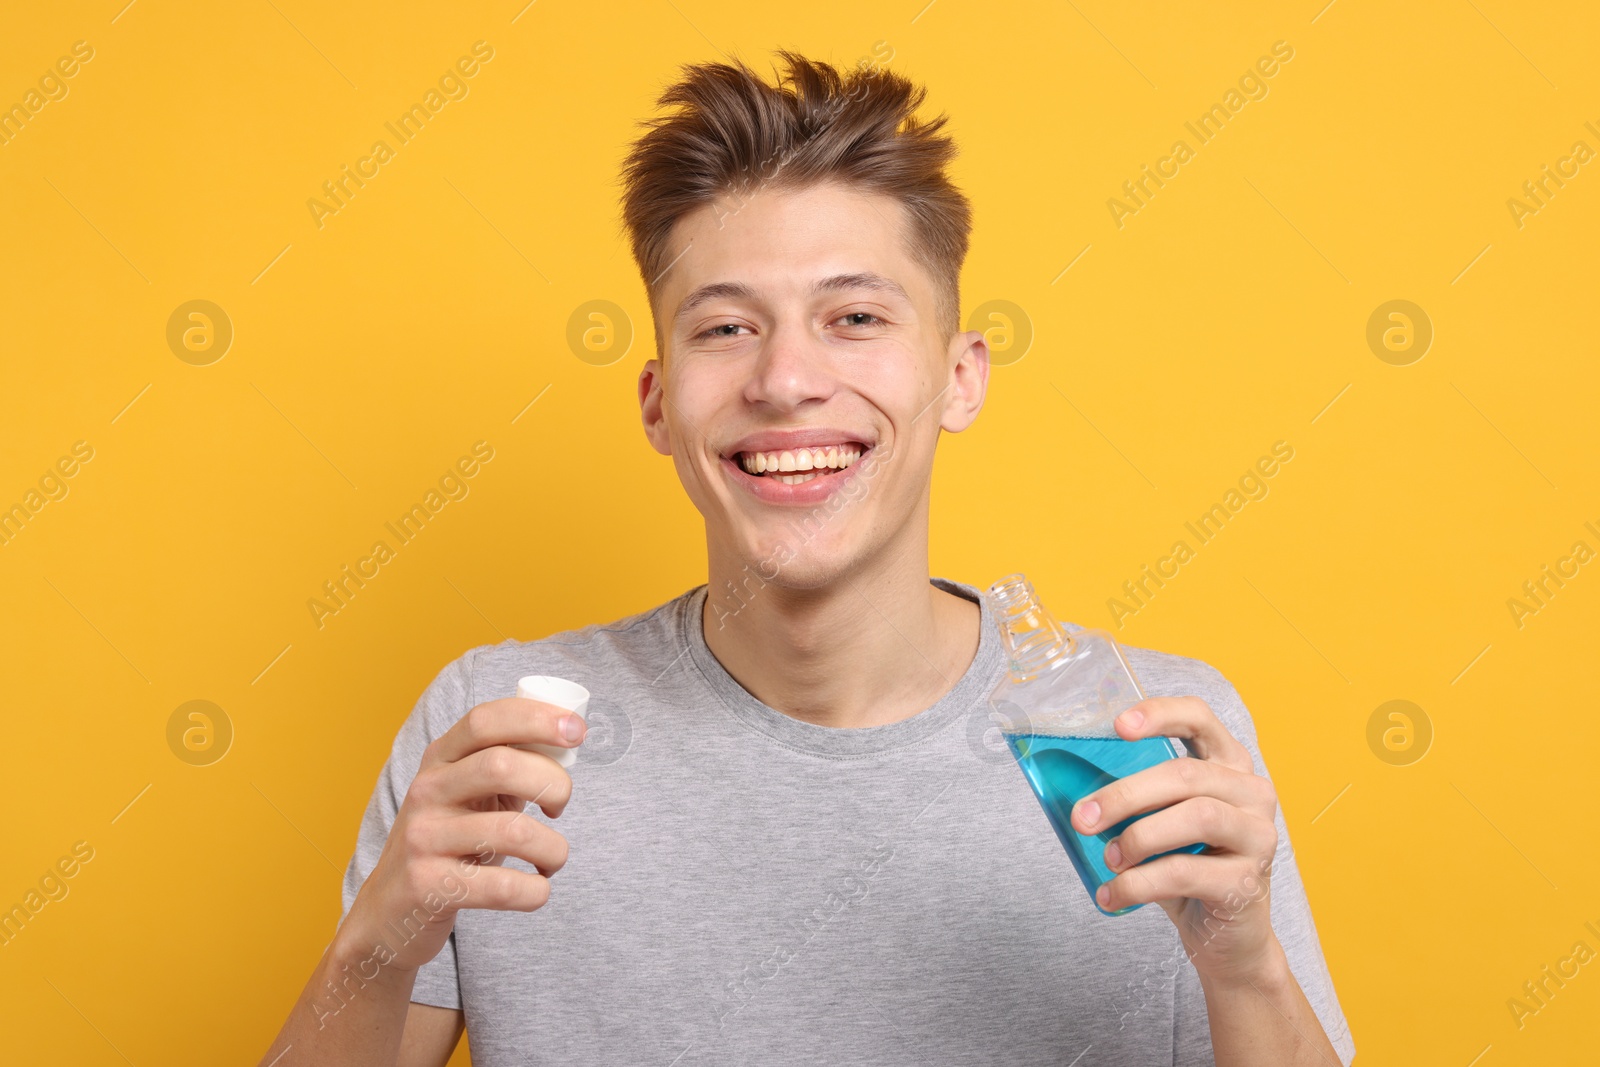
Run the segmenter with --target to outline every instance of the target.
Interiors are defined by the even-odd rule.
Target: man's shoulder
[[[616,683],[622,675],[638,672],[657,674],[682,652],[681,613],[697,589],[691,589],[667,601],[609,622],[590,624],[529,640],[509,639],[470,648],[445,667],[441,674],[459,677],[467,691],[466,706],[515,694],[518,679],[530,675],[548,675],[566,678],[594,691],[600,683]]]
[[[1204,660],[1162,650],[1123,643],[1118,641],[1145,689],[1151,695],[1206,695],[1201,690],[1220,693],[1224,689],[1232,688],[1225,676],[1215,667]]]
[[[1205,702],[1235,737],[1252,749],[1258,744],[1252,718],[1235,686],[1220,670],[1204,660],[1155,649],[1122,643],[1123,651],[1146,693],[1151,696],[1198,696]]]

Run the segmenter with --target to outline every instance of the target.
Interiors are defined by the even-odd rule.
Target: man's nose
[[[795,410],[809,400],[825,400],[831,396],[836,386],[835,369],[826,345],[799,325],[779,324],[766,338],[759,351],[745,390],[745,399],[754,404],[764,403],[785,411]]]

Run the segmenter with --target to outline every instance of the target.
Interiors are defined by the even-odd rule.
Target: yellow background
[[[1024,311],[1036,335],[1026,355],[993,371],[988,407],[972,431],[943,441],[934,494],[933,572],[979,584],[1024,569],[1059,616],[1108,626],[1107,604],[1280,439],[1295,458],[1122,629],[1121,640],[1208,660],[1235,682],[1255,718],[1362,1064],[1563,1064],[1593,1061],[1600,964],[1590,963],[1519,1029],[1506,1003],[1600,924],[1593,767],[1600,564],[1590,563],[1519,629],[1506,602],[1600,524],[1593,317],[1600,162],[1591,162],[1520,228],[1506,202],[1600,124],[1594,8],[1487,0],[1206,5],[822,3],[757,13],[744,3],[329,5],[293,0],[224,4],[109,3],[13,5],[0,35],[0,104],[18,100],[80,39],[95,55],[0,153],[0,386],[5,402],[0,507],[19,501],[81,439],[95,455],[0,553],[6,688],[0,905],[10,906],[81,839],[96,855],[0,956],[0,1028],[12,1062],[253,1063],[282,1022],[339,916],[339,879],[392,735],[434,673],[468,647],[609,620],[660,603],[704,579],[699,518],[638,427],[633,381],[650,344],[649,309],[618,225],[615,177],[627,143],[678,65],[734,53],[766,70],[778,45],[846,65],[877,55],[928,87],[963,148],[955,174],[977,209],[962,307],[1006,299]],[[305,605],[480,439],[496,450],[469,488],[320,630]],[[319,230],[306,205],[480,39],[495,49],[468,87]],[[1106,204],[1281,39],[1295,57],[1120,230]],[[234,324],[232,348],[208,367],[180,362],[165,340],[168,316],[191,299],[213,300]],[[569,314],[597,298],[625,308],[636,342],[607,367],[579,360],[565,341]],[[1394,367],[1367,348],[1368,316],[1394,298],[1423,307],[1435,336],[1421,361]],[[166,742],[173,709],[199,698],[223,708],[235,737],[219,763],[187,766]],[[1435,734],[1422,760],[1395,767],[1368,748],[1368,718],[1393,698],[1418,704]]]

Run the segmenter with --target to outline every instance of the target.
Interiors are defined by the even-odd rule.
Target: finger
[[[1245,855],[1260,860],[1274,855],[1277,843],[1276,824],[1255,814],[1212,797],[1196,797],[1181,802],[1137,820],[1105,847],[1106,865],[1118,873],[1161,853],[1203,842],[1213,850]]]
[[[1206,760],[1192,757],[1178,757],[1144,769],[1105,785],[1076,802],[1072,812],[1072,824],[1080,833],[1101,833],[1130,817],[1165,807],[1193,797],[1207,796],[1259,813],[1273,810],[1276,803],[1275,790],[1266,779]]]
[[[532,743],[571,747],[581,742],[586,730],[584,720],[574,713],[553,705],[520,697],[508,697],[482,703],[472,708],[447,731],[428,746],[425,762],[455,762],[489,746]]]
[[[1253,860],[1246,857],[1180,853],[1160,858],[1120,873],[1102,886],[1104,901],[1097,894],[1097,902],[1109,912],[1130,906],[1175,898],[1190,898],[1210,902],[1227,900],[1233,893],[1259,899],[1265,881]]]
[[[469,868],[461,874],[467,890],[458,907],[532,912],[549,901],[550,885],[547,876],[515,869],[488,865]]]
[[[497,864],[506,856],[514,856],[535,866],[542,875],[549,877],[561,869],[568,858],[568,842],[562,834],[521,811],[501,811],[427,817],[412,821],[406,828],[407,845],[427,856],[470,857],[482,865]]]
[[[1195,696],[1146,698],[1125,711],[1115,719],[1120,736],[1129,740],[1161,736],[1185,739],[1191,752],[1200,758],[1217,762],[1241,771],[1254,773],[1254,764],[1249,752],[1228,730],[1205,701]]]
[[[570,798],[572,784],[569,774],[545,754],[497,745],[473,752],[459,760],[426,768],[418,773],[409,790],[426,807],[468,808],[475,802],[502,795],[537,804],[544,813],[552,818],[560,816]]]

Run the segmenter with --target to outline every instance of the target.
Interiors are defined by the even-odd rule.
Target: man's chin
[[[802,543],[796,538],[779,538],[749,546],[742,554],[745,564],[741,574],[753,584],[770,585],[796,590],[817,589],[838,581],[849,571],[857,553],[845,547],[819,543],[815,541]]]

